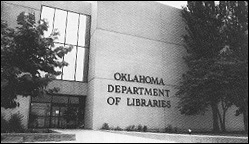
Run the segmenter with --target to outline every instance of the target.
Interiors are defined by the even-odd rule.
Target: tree
[[[212,108],[213,128],[213,132],[220,132],[219,122],[220,122],[221,130],[226,132],[225,123],[225,118],[228,108],[233,104],[239,107],[239,109],[245,109],[246,105],[245,103],[248,96],[248,89],[246,89],[248,79],[247,70],[244,66],[247,66],[248,60],[244,59],[238,63],[233,57],[242,58],[243,53],[248,49],[248,43],[246,46],[245,37],[245,30],[249,29],[245,23],[247,15],[242,8],[245,8],[245,4],[240,3],[235,8],[236,2],[221,2],[216,7],[214,1],[188,1],[187,7],[183,9],[182,14],[187,26],[188,35],[184,36],[186,51],[187,49],[188,56],[184,57],[186,63],[189,69],[183,76],[176,96],[180,98],[178,107],[182,114],[191,115],[203,114],[207,111],[209,106]],[[241,24],[234,29],[234,22],[232,22],[230,17],[236,17],[233,19],[242,19],[243,23],[236,21]],[[220,102],[221,104],[223,112],[221,116],[218,106]],[[240,108],[239,103],[243,104],[243,108]],[[244,43],[242,44],[242,40],[237,38],[242,37]],[[232,11],[237,8],[237,12]],[[238,28],[244,29],[239,31]],[[232,9],[226,7],[234,7]]]
[[[227,93],[232,95],[228,97],[231,102],[239,108],[236,112],[236,115],[243,114],[245,131],[248,132],[248,1],[221,1],[219,7],[219,13],[223,18],[224,24],[221,31],[223,38],[225,42],[225,46],[222,52],[222,54],[219,60],[220,65],[226,68],[225,74],[227,81]]]
[[[48,26],[45,20],[40,20],[36,23],[34,15],[29,13],[22,12],[17,18],[17,23],[19,26],[15,29],[9,28],[6,21],[1,20],[1,107],[8,108],[13,108],[19,105],[15,100],[16,100],[17,95],[28,96],[37,96],[42,94],[45,92],[53,92],[59,89],[51,89],[49,90],[45,89],[48,83],[55,78],[56,75],[60,75],[61,72],[55,70],[56,66],[60,68],[69,64],[61,59],[63,56],[72,50],[72,46],[66,47],[59,47],[55,48],[54,41],[57,37],[59,33],[55,31],[48,37],[44,37],[44,31],[47,31]],[[42,77],[41,73],[45,73],[46,75]]]
[[[180,99],[178,107],[182,114],[190,115],[203,114],[208,110],[208,106],[211,106],[213,115],[213,132],[219,132],[218,115],[218,105],[220,97],[219,90],[219,82],[216,78],[218,74],[215,73],[215,67],[213,67],[214,62],[216,57],[218,53],[222,48],[222,42],[219,36],[219,30],[222,25],[221,19],[216,18],[216,10],[214,2],[205,2],[199,1],[193,2],[193,1],[188,3],[188,7],[183,9],[182,15],[187,25],[188,35],[185,35],[184,38],[186,44],[185,47],[189,55],[184,58],[189,70],[184,74],[182,78],[183,80],[180,84],[179,90],[176,94]]]

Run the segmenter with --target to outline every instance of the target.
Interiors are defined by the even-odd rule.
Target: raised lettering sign
[[[133,86],[133,87],[121,85],[116,85],[108,84],[107,87],[107,92],[112,93],[119,93],[123,94],[140,95],[155,96],[164,97],[169,97],[169,94],[170,90],[154,88],[138,87]],[[114,74],[114,79],[118,81],[135,82],[139,83],[143,83],[159,85],[165,85],[162,78],[161,79],[148,76],[140,75],[135,75],[133,76],[129,74],[123,73],[118,73],[118,72]],[[147,99],[149,100],[144,99],[132,98],[127,98],[127,106],[132,106],[151,107],[155,107],[170,108],[171,106],[170,101],[160,100],[155,100]],[[114,97],[109,97],[106,102],[110,105],[118,105],[121,99],[120,97],[112,98]]]

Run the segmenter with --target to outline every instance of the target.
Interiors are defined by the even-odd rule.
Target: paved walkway
[[[76,134],[76,140],[74,141],[65,141],[37,142],[31,142],[34,143],[177,143],[203,143],[201,142],[210,143],[248,143],[248,136],[246,137],[223,136],[201,135],[172,134],[159,133],[157,134],[148,132],[144,133],[138,132],[132,132],[114,131],[110,131],[88,130],[70,130],[52,129],[55,131],[65,134]],[[1,141],[1,143],[4,142],[8,143],[10,142],[19,143],[18,140],[6,139],[8,141]],[[28,143],[32,143],[30,142],[25,142]]]
[[[135,136],[121,134],[108,132],[91,130],[57,130],[53,129],[56,131],[62,133],[72,134],[76,134],[76,141],[69,141],[51,142],[54,143],[174,143],[174,141],[159,140],[148,138],[146,138]]]

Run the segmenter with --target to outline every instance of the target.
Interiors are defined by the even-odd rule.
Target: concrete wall
[[[59,88],[59,90],[58,94],[71,95],[82,95],[86,96],[87,94],[88,87],[87,89],[87,83],[79,82],[67,81],[59,80],[55,80],[53,81],[48,84],[47,89]]]
[[[145,125],[153,129],[166,127],[168,125],[182,129],[186,129],[190,128],[194,130],[212,130],[212,118],[211,111],[207,111],[205,115],[191,116],[182,116],[176,107],[179,100],[173,96],[177,90],[173,87],[177,85],[181,76],[186,69],[182,58],[186,53],[181,36],[186,33],[183,21],[180,15],[180,10],[154,2],[135,1],[103,1],[92,3],[92,12],[91,45],[89,59],[89,66],[88,87],[89,91],[87,99],[88,108],[92,113],[87,116],[87,128],[98,129],[102,127],[103,123],[107,123],[112,127],[119,127],[124,128],[130,125]],[[107,88],[108,84],[152,88],[162,88],[170,90],[170,97],[156,97],[140,95],[133,95],[107,92]],[[115,72],[125,73],[133,75],[142,75],[154,77],[163,78],[166,85],[162,86],[120,81],[116,81],[113,76]],[[127,106],[126,98],[139,98],[161,100],[171,100],[171,108],[162,108]],[[227,121],[229,130],[242,130],[242,121],[241,117],[230,117]],[[120,97],[122,101],[117,105],[109,105],[106,100],[110,97]],[[236,128],[231,120],[237,120]],[[235,112],[232,109],[228,113]]]
[[[4,119],[9,120],[13,114],[20,114],[20,115],[22,118],[22,123],[24,127],[24,128],[28,128],[29,113],[30,105],[30,99],[31,101],[30,97],[17,96],[16,102],[17,101],[20,105],[20,106],[13,109],[6,109],[2,107],[1,108],[1,116],[3,113]]]
[[[175,119],[176,112],[174,101],[171,99],[175,92],[173,88],[177,83],[182,74],[186,68],[183,62],[182,57],[185,52],[182,43],[181,35],[185,32],[183,24],[180,17],[180,10],[154,2],[105,2],[94,3],[92,7],[92,19],[90,60],[89,77],[88,87],[94,87],[93,92],[88,94],[88,99],[94,102],[92,106],[94,112],[90,121],[93,121],[93,129],[97,129],[101,127],[104,122],[114,127],[119,126],[123,128],[130,125],[137,125],[139,124],[146,125],[151,128],[163,128],[168,124],[180,126],[186,126],[184,121],[177,123]],[[145,96],[107,93],[107,84],[116,84],[139,87],[140,86],[151,88],[161,88],[170,89],[170,98],[160,97],[151,97]],[[134,83],[115,81],[112,75],[117,72],[133,74],[134,75],[146,75],[154,77],[163,78],[166,86],[162,86]],[[170,100],[174,105],[170,108],[132,107],[126,105],[126,98],[133,98],[158,99]],[[117,106],[107,104],[107,97],[121,97],[122,99],[119,105]],[[208,119],[206,117],[202,119]]]

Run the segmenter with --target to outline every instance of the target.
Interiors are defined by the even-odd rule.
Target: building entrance
[[[55,96],[47,95],[40,97],[32,98],[29,122],[29,127],[32,128],[68,128],[66,129],[72,128],[76,128],[81,127],[84,123],[84,113],[85,97],[83,96]]]

